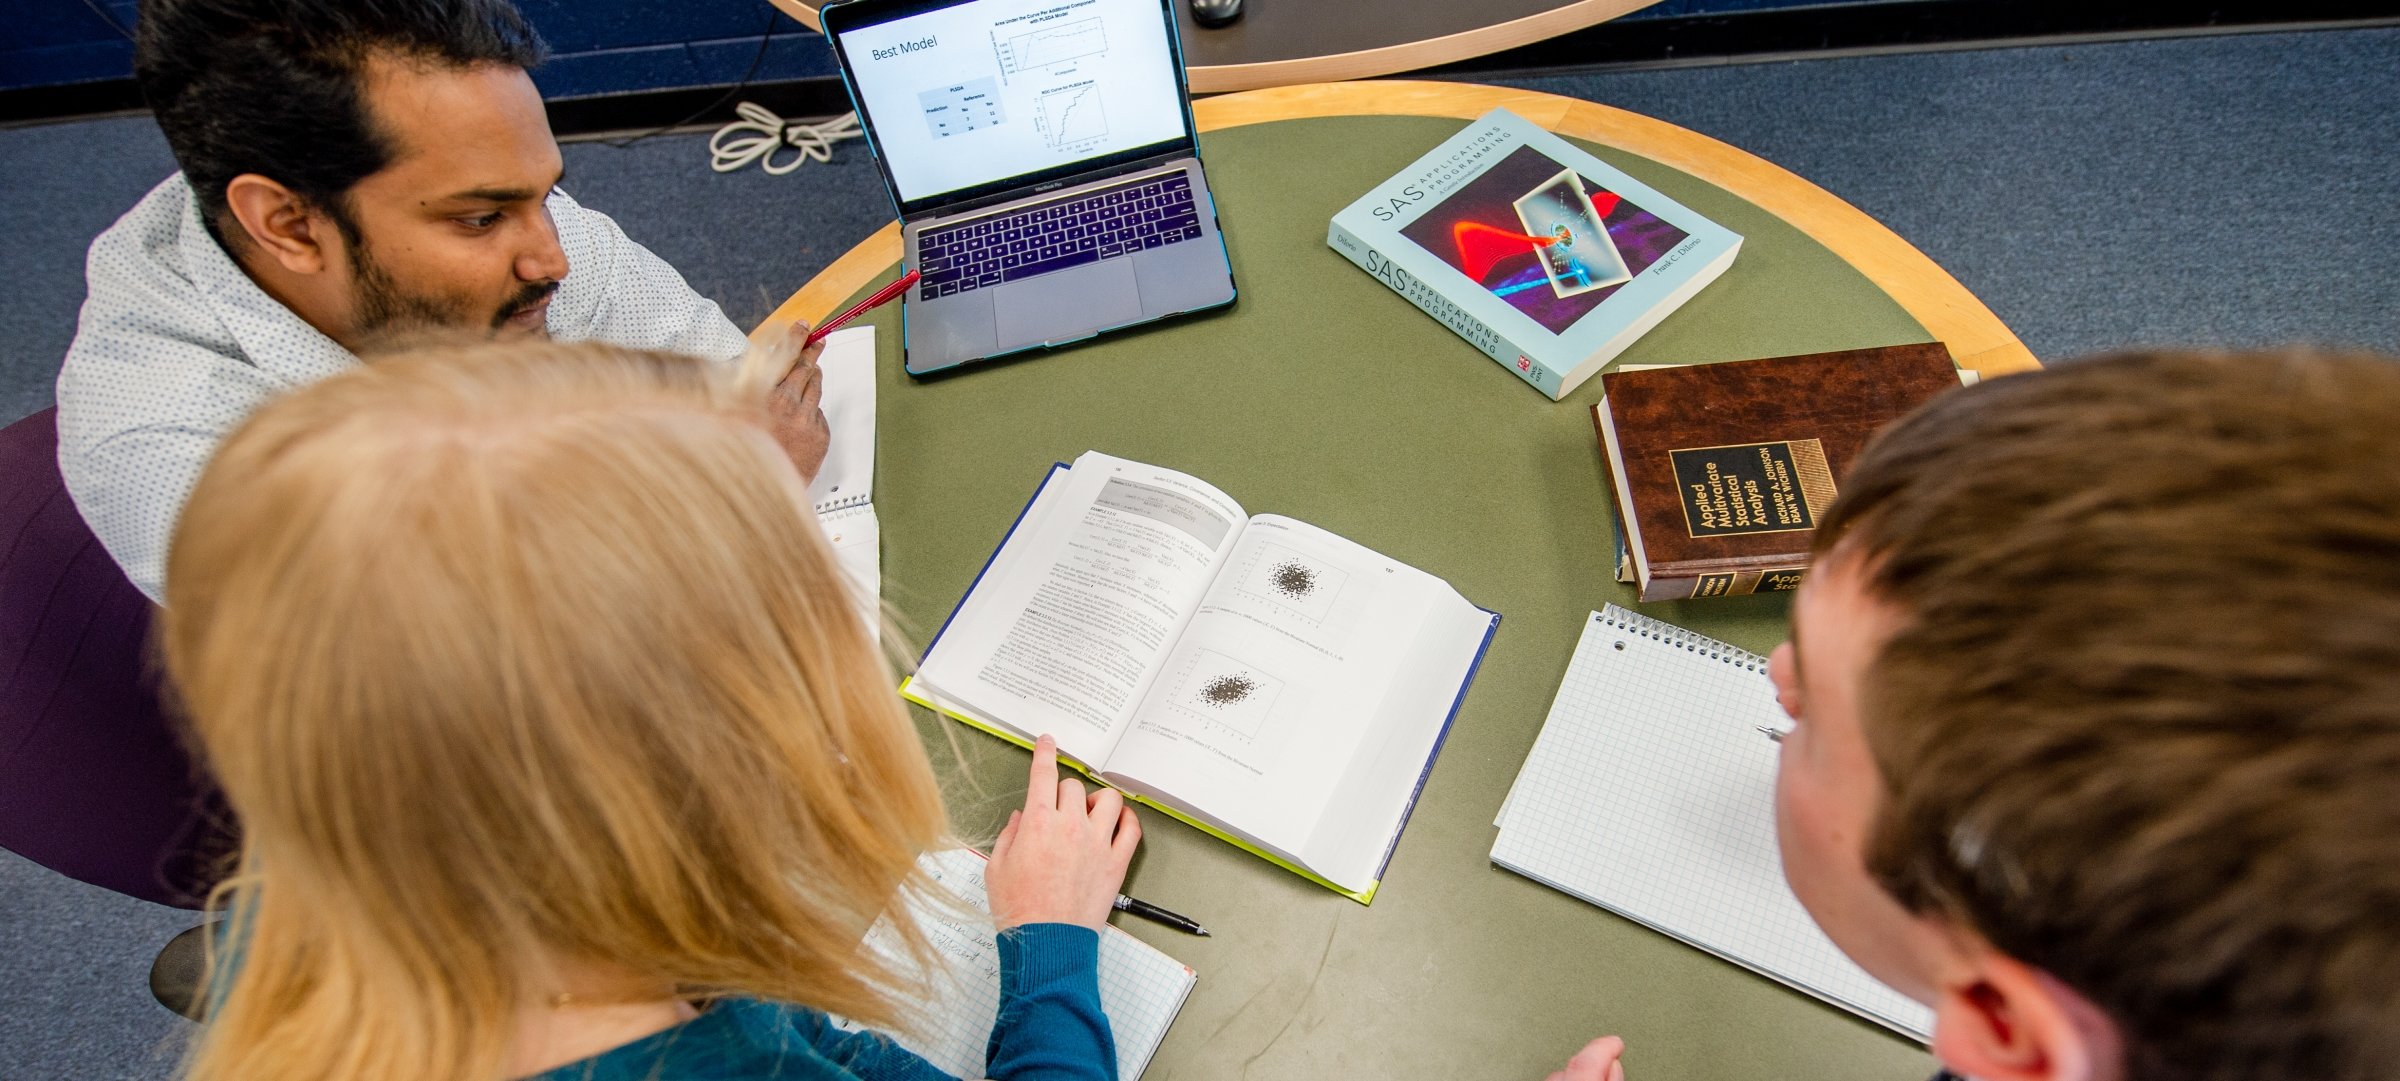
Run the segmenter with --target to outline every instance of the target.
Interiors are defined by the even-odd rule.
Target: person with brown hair
[[[1935,1010],[1933,1052],[1949,1070],[1984,1081],[2364,1081],[2400,1070],[2400,363],[2400,359],[2291,353],[2121,355],[1988,382],[1937,399],[1879,436],[1845,479],[1770,672],[1794,725],[1782,742],[1777,808],[1785,871],[1796,894],[1831,938],[1870,973]],[[1613,1037],[1586,1048],[1560,1078],[1623,1077]]]
[[[782,367],[754,359],[738,383],[702,359],[604,346],[522,342],[432,348],[379,358],[266,403],[215,453],[176,529],[162,634],[168,666],[204,755],[246,827],[240,865],[216,898],[231,915],[205,994],[207,1016],[185,1068],[190,1081],[484,1081],[537,1075],[586,1081],[940,1076],[884,1037],[838,1030],[827,1014],[903,1029],[904,967],[862,940],[874,921],[932,888],[917,859],[950,839],[935,776],[812,513],[799,471],[770,433],[765,390]],[[993,1079],[1113,1078],[1115,1055],[1096,993],[1097,940],[1140,834],[1118,794],[1060,780],[1045,736],[1024,805],[997,840],[986,882],[1001,941],[1003,1010],[988,1064]],[[928,950],[910,919],[893,920],[905,952]]]

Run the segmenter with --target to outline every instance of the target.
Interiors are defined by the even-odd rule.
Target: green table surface
[[[902,374],[898,305],[879,309],[877,510],[882,524],[884,591],[913,648],[938,630],[1051,464],[1093,449],[1189,472],[1223,489],[1250,510],[1299,517],[1430,572],[1504,617],[1371,906],[1363,907],[1160,815],[1150,815],[1126,892],[1198,918],[1216,937],[1200,940],[1122,916],[1120,926],[1193,966],[1201,980],[1149,1069],[1148,1078],[1542,1078],[1594,1035],[1624,1035],[1635,1081],[1922,1081],[1934,1067],[1920,1047],[1807,996],[1488,863],[1495,813],[1540,727],[1588,610],[1634,599],[1615,579],[1604,464],[1589,418],[1600,380],[1551,403],[1326,246],[1330,215],[1462,126],[1457,120],[1347,116],[1262,124],[1210,133],[1201,140],[1241,296],[1232,308],[926,382]],[[1621,363],[1701,362],[1927,340],[1926,330],[1865,278],[1798,230],[1709,184],[1635,156],[1586,143],[1587,149],[1747,238],[1733,269],[1623,355]],[[1026,752],[918,709],[918,721],[962,833],[986,840],[1021,798]],[[1762,653],[1782,638],[1788,599],[1773,595],[1639,606],[1640,610]]]

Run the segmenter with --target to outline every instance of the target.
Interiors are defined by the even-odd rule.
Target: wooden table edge
[[[1387,80],[1370,82],[1317,84],[1256,90],[1196,101],[1193,110],[1201,132],[1300,118],[1385,115],[1471,118],[1504,106],[1557,133],[1619,148],[1699,177],[1757,205],[1805,233],[1857,269],[1943,343],[1962,366],[1989,376],[2038,367],[2040,362],[1990,310],[1936,263],[1870,216],[1793,173],[1738,148],[1675,125],[1600,104],[1538,92],[1443,82]],[[751,334],[754,340],[797,319],[816,321],[900,261],[899,226],[895,221],[853,247],[784,302]]]
[[[1372,77],[1448,64],[1537,42],[1607,21],[1657,2],[1653,0],[1574,0],[1553,9],[1503,22],[1416,41],[1347,52],[1249,63],[1192,66],[1186,70],[1190,90],[1195,94],[1222,93],[1268,87]],[[771,0],[775,7],[810,29],[823,32],[817,5],[798,0]]]

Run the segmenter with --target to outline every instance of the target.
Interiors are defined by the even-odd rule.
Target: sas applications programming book
[[[1555,401],[1570,392],[1730,267],[1743,239],[1506,109],[1494,109],[1333,217],[1328,244]]]

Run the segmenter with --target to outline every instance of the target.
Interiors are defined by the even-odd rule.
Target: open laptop
[[[822,8],[821,21],[903,224],[904,263],[923,275],[903,301],[905,368],[916,376],[1232,302],[1236,292],[1211,196],[1198,157],[1171,0],[851,0]]]

